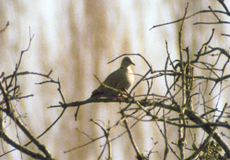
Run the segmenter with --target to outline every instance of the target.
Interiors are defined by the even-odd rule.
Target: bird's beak
[[[131,64],[135,66],[135,65],[132,61]]]

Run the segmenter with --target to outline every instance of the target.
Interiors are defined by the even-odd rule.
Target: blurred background
[[[178,56],[178,35],[180,23],[148,30],[154,25],[172,21],[183,17],[187,2],[189,2],[188,15],[201,10],[208,10],[208,6],[212,6],[213,10],[217,9],[222,10],[222,6],[216,1],[211,0],[201,1],[195,1],[181,0],[177,1],[163,0],[152,0],[138,1],[126,0],[107,1],[89,0],[85,1],[79,0],[65,0],[15,1],[0,0],[0,28],[4,27],[9,20],[10,24],[6,31],[0,34],[0,72],[12,73],[19,58],[21,50],[26,49],[29,41],[29,26],[34,36],[30,50],[23,56],[21,71],[32,71],[46,73],[53,69],[52,75],[55,79],[59,78],[62,85],[62,90],[67,102],[84,100],[90,97],[92,91],[98,87],[98,82],[94,77],[94,73],[102,82],[107,75],[119,67],[121,58],[110,64],[106,63],[124,53],[140,53],[150,62],[154,70],[162,70],[167,57],[165,43],[167,39],[170,53],[174,61]],[[125,104],[88,104],[81,107],[77,123],[74,119],[75,108],[68,109],[60,121],[40,140],[45,144],[56,159],[96,159],[102,150],[105,138],[85,147],[65,154],[62,152],[85,143],[91,140],[75,129],[77,128],[95,138],[103,134],[100,128],[88,121],[92,119],[102,121],[105,126],[115,124],[121,116],[117,113]],[[48,106],[58,104],[61,98],[57,91],[57,86],[48,84],[40,85],[34,84],[44,80],[35,76],[27,76],[19,79],[22,89],[22,95],[34,94],[34,97],[26,99],[15,105],[19,113],[24,116],[23,120],[36,136],[40,135],[59,115],[62,109],[47,109]],[[212,28],[216,28],[215,39],[210,43],[215,47],[221,46],[229,49],[229,38],[220,36],[221,33],[230,33],[230,29],[225,25],[192,25],[196,22],[218,21],[212,14],[201,14],[186,21],[183,36],[183,47],[189,46],[192,58],[211,34]],[[159,159],[163,157],[164,148],[162,136],[154,124],[139,123],[133,130],[134,136],[141,151],[145,154],[151,149],[158,152],[153,154],[150,158]],[[112,143],[113,159],[134,159],[135,153],[127,136],[125,135]],[[133,67],[134,73],[145,74],[149,67],[137,56],[133,56],[135,67]],[[154,80],[154,88],[153,93],[161,95],[165,94],[165,85],[160,78]],[[20,159],[20,151],[13,151],[2,159]],[[146,93],[146,87],[143,83],[135,90],[136,94]],[[0,154],[11,149],[8,145],[1,141]],[[16,138],[16,130],[14,126],[8,128],[12,137]],[[112,133],[112,137],[119,135],[124,128],[120,127]],[[178,134],[176,129],[175,132],[170,132],[169,137],[172,141]],[[22,144],[28,142],[26,138],[18,132]],[[29,159],[26,155],[22,155],[24,160]],[[230,1],[224,2],[230,7]],[[219,16],[223,19],[228,17]],[[136,81],[140,78],[136,77]],[[158,142],[155,146],[154,142]]]

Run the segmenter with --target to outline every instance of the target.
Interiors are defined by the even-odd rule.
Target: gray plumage
[[[108,86],[112,87],[118,90],[125,91],[127,91],[134,81],[134,76],[131,68],[130,65],[135,65],[130,57],[124,57],[121,63],[121,64],[120,68],[113,72],[107,77],[103,83],[104,84]],[[97,89],[93,91],[91,97],[111,97],[118,96],[118,93],[110,89],[105,87],[102,85],[100,85]]]

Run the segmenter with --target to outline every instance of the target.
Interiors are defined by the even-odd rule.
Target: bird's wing
[[[121,69],[119,69],[113,72],[107,77],[103,83],[106,85],[110,86],[111,87],[116,88],[118,82],[119,76],[119,70]]]
[[[104,80],[103,84],[104,84],[111,87],[116,88],[117,84],[118,84],[119,76],[119,69],[113,72]],[[107,88],[102,85],[100,85],[98,89],[97,89],[92,92],[92,96],[90,97],[97,95],[101,95],[101,94],[105,95],[107,94],[109,95],[112,91],[111,89]]]

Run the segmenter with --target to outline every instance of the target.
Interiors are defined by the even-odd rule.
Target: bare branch
[[[10,25],[9,21],[8,20],[4,28],[0,30],[0,33],[4,32],[9,25]]]

